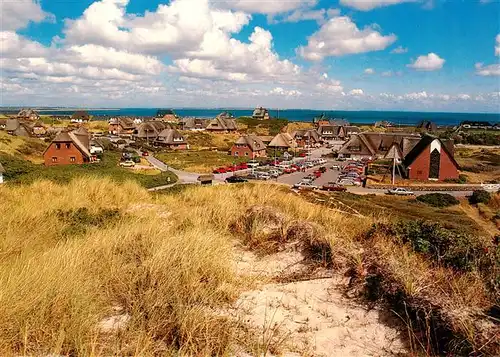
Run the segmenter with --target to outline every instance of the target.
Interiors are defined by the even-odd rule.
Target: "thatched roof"
[[[264,143],[258,136],[254,135],[247,135],[239,137],[235,143],[237,145],[244,145],[248,146],[251,150],[253,152],[257,151],[264,150],[266,149],[266,145]]]
[[[297,143],[295,141],[289,133],[278,133],[271,141],[268,146],[270,147],[279,148],[284,148],[288,149],[289,148],[293,148],[297,147]]]
[[[170,129],[166,129],[162,130],[156,139],[156,141],[160,143],[172,145],[173,144],[181,144],[185,143],[185,139],[184,138],[177,130],[168,128]]]
[[[206,129],[209,130],[232,131],[238,130],[237,129],[237,125],[235,119],[230,119],[217,117],[213,119],[212,119],[208,125]]]

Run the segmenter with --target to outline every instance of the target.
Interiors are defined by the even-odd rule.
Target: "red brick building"
[[[68,132],[64,131],[59,133],[54,139],[44,153],[44,160],[45,166],[49,166],[64,165],[89,163],[93,161],[93,158],[89,150],[89,139],[88,141],[83,130],[80,132]]]
[[[440,139],[429,135],[425,135],[404,158],[403,164],[407,171],[407,175],[409,179],[420,180],[437,180],[442,181],[448,179],[457,179],[459,176],[459,166],[454,158],[453,141],[443,141]]]
[[[258,136],[252,135],[247,135],[245,136],[241,136],[233,145],[230,150],[231,156],[255,158],[260,157],[267,157],[266,146]]]

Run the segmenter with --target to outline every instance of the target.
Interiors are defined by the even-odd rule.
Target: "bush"
[[[467,183],[468,179],[468,177],[466,175],[462,174],[461,173],[457,179],[445,179],[444,181],[448,183],[454,183],[463,184]]]
[[[472,204],[484,203],[487,204],[491,199],[491,194],[488,192],[484,190],[475,190],[472,195],[469,199],[469,202]]]
[[[418,201],[422,202],[434,207],[448,207],[450,206],[459,204],[459,201],[453,196],[449,194],[437,193],[430,193],[432,194],[427,194],[416,197]]]

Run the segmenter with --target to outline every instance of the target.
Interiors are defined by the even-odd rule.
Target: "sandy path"
[[[234,313],[239,320],[254,330],[261,346],[261,350],[268,355],[297,356],[391,356],[399,354],[408,354],[398,329],[389,325],[400,327],[398,322],[389,313],[375,309],[369,310],[344,296],[341,291],[347,282],[344,277],[333,275],[331,271],[323,270],[316,274],[314,279],[282,283],[270,282],[275,278],[291,272],[297,272],[304,268],[301,254],[297,252],[284,252],[262,258],[256,257],[253,253],[238,249],[236,267],[239,274],[256,278],[261,282],[256,289],[242,294],[236,303]],[[237,356],[251,356],[246,353],[242,353]],[[326,274],[333,277],[320,278]]]

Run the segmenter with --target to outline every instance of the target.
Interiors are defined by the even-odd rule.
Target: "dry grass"
[[[92,356],[117,355],[144,356],[180,354],[201,356],[230,354],[235,344],[253,338],[250,333],[245,336],[234,322],[219,312],[233,302],[247,282],[235,276],[232,259],[234,238],[252,246],[276,248],[266,243],[301,239],[310,252],[324,251],[338,267],[355,267],[360,276],[365,276],[374,261],[390,281],[402,288],[409,300],[430,298],[450,315],[461,313],[453,322],[459,321],[464,327],[453,327],[453,331],[464,335],[477,330],[468,311],[476,312],[491,303],[483,283],[475,274],[460,274],[444,268],[437,268],[408,248],[398,245],[389,237],[378,236],[368,242],[361,238],[378,218],[347,214],[310,202],[278,185],[256,184],[209,187],[196,186],[164,194],[151,194],[134,183],[117,184],[111,180],[87,178],[60,185],[45,181],[23,186],[0,186],[0,226],[5,228],[0,240],[0,355],[36,355],[52,353]],[[98,328],[99,322],[117,314],[131,318],[122,329],[108,332]],[[242,224],[243,230],[233,229],[238,222]],[[86,207],[85,216],[78,213]],[[267,207],[259,211],[254,207]]]
[[[17,136],[8,135],[5,131],[0,131],[0,152],[19,157],[21,157],[26,160],[29,160],[35,163],[43,162],[43,152],[47,145],[42,140],[34,138],[28,138]]]

